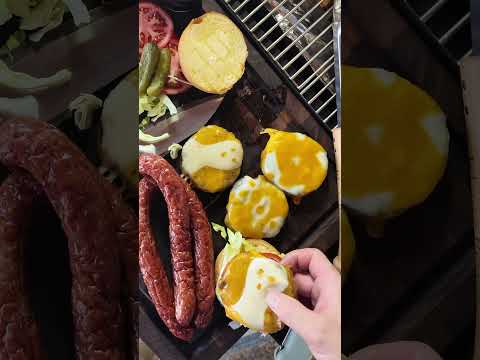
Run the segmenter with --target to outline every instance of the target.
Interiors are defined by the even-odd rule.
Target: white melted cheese
[[[321,165],[322,168],[327,169],[328,169],[328,157],[326,151],[319,151],[316,155],[317,160],[318,160]]]
[[[397,76],[395,73],[387,71],[383,69],[375,68],[371,68],[373,69],[369,69],[374,77],[375,78],[382,83],[385,87],[389,87],[393,85],[393,83],[397,80]]]
[[[441,155],[448,155],[449,145],[449,133],[447,127],[445,126],[446,118],[444,114],[440,113],[434,115],[430,115],[424,118],[421,122],[422,126],[426,132],[429,136],[432,142]]]
[[[258,189],[260,185],[260,178],[254,179],[249,176],[245,176],[239,180],[235,183],[231,190],[239,200],[243,203],[249,203],[251,199],[252,192]]]
[[[273,174],[273,182],[283,190],[295,196],[299,195],[305,190],[305,185],[300,184],[293,186],[289,187],[285,186],[281,186],[281,179],[282,173],[279,166],[277,161],[277,157],[275,152],[268,152],[265,158],[263,171],[265,173],[269,173]],[[319,157],[318,160],[322,161]]]
[[[242,203],[247,204],[251,201],[253,192],[258,190],[261,186],[262,182],[260,178],[253,179],[249,176],[245,176],[236,182],[231,190]],[[258,203],[254,204],[251,209],[252,225],[255,226],[259,222],[265,219],[269,214],[272,204],[272,199],[267,196],[263,196]],[[265,237],[274,237],[279,233],[284,224],[286,217],[278,216],[269,220],[262,230]],[[227,211],[231,210],[231,204],[227,204]]]
[[[250,264],[246,276],[244,290],[238,302],[232,306],[233,310],[240,314],[243,323],[252,329],[260,330],[264,328],[265,312],[268,307],[266,300],[267,289],[276,289],[282,293],[288,286],[288,276],[284,268],[275,261],[267,258],[254,258]]]
[[[380,193],[369,193],[369,194],[357,197],[351,197],[342,195],[342,200],[344,204],[353,209],[363,214],[370,216],[380,216],[385,214],[385,210],[391,208],[394,200],[394,193],[390,192],[384,192]]]
[[[282,228],[285,221],[285,217],[278,216],[269,220],[269,222],[264,226],[262,230],[266,237],[270,238],[275,236],[279,233],[281,228]]]
[[[261,198],[259,202],[252,207],[251,214],[254,220],[253,223],[254,227],[260,220],[262,220],[269,214],[270,210],[271,202],[269,197],[265,196]]]
[[[191,176],[204,167],[211,167],[219,170],[223,170],[227,171],[236,169],[241,166],[243,157],[243,149],[241,144],[239,141],[231,140],[224,141],[213,144],[205,145],[198,142],[193,138],[190,138],[183,147],[182,154],[182,167],[186,174]]]

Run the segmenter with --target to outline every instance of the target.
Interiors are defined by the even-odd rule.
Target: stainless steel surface
[[[60,88],[52,89],[40,95],[36,96],[40,106],[40,118],[47,121],[51,121],[66,110],[70,102],[82,93],[93,93],[129,71],[136,67],[138,60],[138,54],[136,50],[138,46],[137,34],[138,30],[138,11],[135,5],[109,16],[106,16],[78,29],[74,32],[46,44],[39,49],[32,50],[12,66],[13,70],[23,72],[40,77],[51,75],[61,69],[68,68],[72,73],[72,78],[70,82]],[[112,35],[113,28],[116,34]]]
[[[170,136],[169,138],[155,145],[157,153],[162,154],[168,151],[168,147],[175,143],[179,143],[197,131],[208,122],[215,113],[223,100],[223,97],[213,96],[207,100],[202,99],[183,108],[178,109],[178,113],[146,129],[144,133],[154,136],[159,136],[168,132]]]
[[[446,50],[454,59],[460,62],[472,53],[472,48],[470,38],[471,12],[468,8],[467,1],[455,0],[405,0],[410,6],[422,22],[430,29],[432,34],[435,38]],[[472,5],[480,6],[479,0],[470,0]]]
[[[280,70],[291,82],[300,95],[318,116],[320,120],[332,128],[337,125],[336,117],[337,109],[336,103],[334,47],[333,6],[324,7],[327,1],[309,0],[220,0],[228,6],[267,54],[278,66]]]

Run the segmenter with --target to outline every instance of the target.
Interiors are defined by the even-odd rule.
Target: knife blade
[[[13,70],[26,73],[38,77],[42,77],[51,75],[62,69],[68,68],[72,73],[72,79],[62,87],[50,89],[36,96],[39,103],[39,115],[42,120],[51,121],[66,110],[70,102],[82,93],[93,93],[135,68],[138,64],[138,6],[130,6],[111,15],[105,16],[71,33],[49,43],[37,50],[30,51],[12,66]]]
[[[480,2],[477,0],[470,0],[471,6],[471,21],[472,41],[473,45],[472,54],[475,56],[480,56]]]
[[[196,132],[208,122],[215,113],[225,97],[211,96],[211,97],[198,100],[178,109],[178,113],[146,129],[144,133],[154,136],[159,136],[166,133],[170,135],[167,139],[155,145],[156,153],[163,154],[167,152],[170,145],[181,142]]]

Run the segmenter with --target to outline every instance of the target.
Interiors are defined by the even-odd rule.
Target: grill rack
[[[467,57],[471,55],[472,51],[470,12],[469,5],[467,0],[400,0],[406,5],[407,9],[419,24],[423,26],[428,32],[430,36],[434,41],[442,50],[449,60],[455,67]]]
[[[333,19],[333,6],[324,7],[325,2],[308,0],[217,0],[219,4],[244,31],[256,48],[270,64],[281,78],[290,88],[316,120],[329,130],[337,125],[337,111],[335,81],[335,61]]]

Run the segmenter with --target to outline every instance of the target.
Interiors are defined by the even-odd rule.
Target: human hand
[[[304,339],[314,357],[318,360],[337,360],[341,358],[341,279],[340,274],[320,250],[308,248],[293,251],[287,254],[281,263],[290,267],[294,273],[294,278],[297,289],[297,294],[301,297],[308,299],[311,303],[311,308],[307,308],[298,300],[274,290],[270,290],[266,299],[269,306],[279,319]]]

